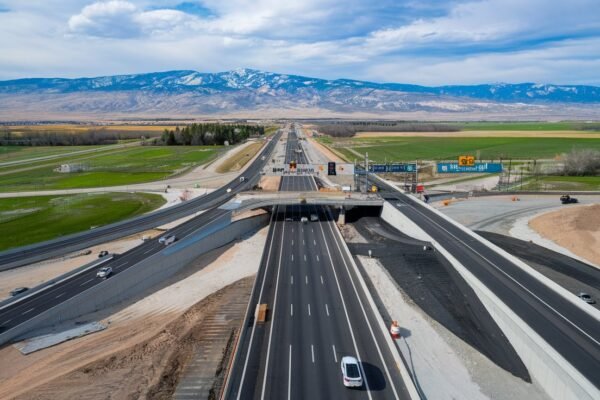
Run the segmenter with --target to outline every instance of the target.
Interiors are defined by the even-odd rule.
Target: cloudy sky
[[[108,1],[76,0],[0,0],[0,79],[48,76],[74,77],[122,74],[182,69],[214,72],[246,67],[269,71],[327,78],[346,78],[431,85],[509,82],[528,82],[600,85],[600,0],[241,0],[112,0]]]

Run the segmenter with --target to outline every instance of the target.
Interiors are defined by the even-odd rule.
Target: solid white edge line
[[[349,277],[356,297],[359,303],[363,316],[368,327],[372,338],[385,371],[396,399],[399,400],[399,396],[396,389],[395,384],[392,379],[386,362],[384,358],[370,322],[367,315],[366,311],[355,284],[346,260],[348,255],[342,250],[338,241],[340,238],[336,235],[332,226],[333,222],[329,221],[328,225],[340,254]],[[373,313],[377,313],[376,309],[372,309]],[[338,232],[336,226],[336,231]]]
[[[291,377],[292,353],[292,346],[290,343],[289,350],[289,357],[288,376],[288,400],[292,399],[291,398]]]
[[[375,302],[357,266],[354,262],[353,258],[349,256],[349,260],[357,276],[357,278],[363,289],[365,296],[368,301],[385,340],[388,345],[390,352],[396,363],[405,387],[406,388],[411,399],[421,399],[408,368],[404,363],[397,348],[388,332],[382,317],[378,311]],[[347,256],[351,254],[349,249],[344,241],[340,231],[336,228],[334,231],[341,242]],[[387,366],[384,362],[384,365],[387,371]]]
[[[273,332],[273,328],[275,324],[275,318],[277,305],[278,295],[279,281],[282,261],[283,249],[283,242],[280,248],[280,252],[279,257],[278,268],[276,278],[276,283],[273,302],[273,311],[272,315],[268,341],[264,372],[263,383],[261,395],[261,400],[265,398],[266,383],[269,370],[270,352],[272,340]],[[283,223],[281,238],[285,238],[285,222]],[[285,212],[284,210],[284,220],[285,221]]]
[[[324,230],[321,224],[319,224],[325,247],[329,257],[331,269],[332,269],[340,297],[341,298],[344,311],[348,325],[354,349],[356,353],[358,360],[361,360],[360,352],[359,352],[356,340],[346,305],[337,274],[333,265],[333,261],[325,235]],[[358,364],[364,377],[365,384],[367,391],[368,397],[372,400],[371,391],[365,374],[361,364]]]
[[[272,232],[271,236],[271,240],[265,266],[265,271],[262,282],[257,304],[260,304],[262,297],[264,286],[266,279],[267,274],[269,267],[273,244],[273,239],[277,226],[277,221],[273,222],[275,218],[274,218],[277,213],[274,209],[271,219],[271,223],[274,223]],[[249,358],[252,347],[252,344],[257,322],[255,317],[254,321],[245,361],[240,380],[240,384],[238,390],[238,394],[236,398],[238,400],[240,399],[242,391]],[[284,216],[285,218],[285,211]]]

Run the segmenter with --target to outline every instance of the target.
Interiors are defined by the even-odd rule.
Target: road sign
[[[467,155],[463,155],[458,157],[458,165],[461,166],[474,166],[475,164],[475,157],[473,156]]]
[[[325,164],[295,164],[289,163],[287,164],[271,164],[268,169],[264,170],[266,175],[275,176],[300,175],[314,175],[318,176],[331,173],[330,167],[333,168],[334,175],[354,175],[354,164],[344,163],[331,163],[335,165]]]
[[[334,162],[328,162],[328,176],[335,176],[336,174],[336,163]]]
[[[373,164],[369,165],[369,171],[373,173],[382,173],[389,172],[393,173],[410,172],[415,172],[417,168],[416,164],[413,163],[409,164],[401,163],[403,164]]]
[[[440,173],[497,173],[502,172],[502,163],[477,163],[471,166],[463,166],[456,163],[437,163],[437,172]]]

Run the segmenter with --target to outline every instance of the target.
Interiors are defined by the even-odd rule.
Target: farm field
[[[514,159],[551,159],[562,153],[567,152],[574,148],[590,148],[600,150],[600,137],[596,138],[498,137],[368,137],[336,139],[319,140],[343,155],[349,161],[362,158],[367,151],[369,155],[369,159],[378,162],[390,161],[427,160],[453,160],[462,154],[472,154],[483,160]]]
[[[253,143],[244,148],[240,150],[230,157],[219,166],[216,170],[219,173],[223,173],[240,170],[244,165],[248,162],[260,151],[263,146],[264,142],[262,140],[261,142]]]
[[[487,137],[502,137],[545,138],[596,138],[600,139],[600,131],[564,130],[541,131],[531,130],[464,130],[466,131],[444,132],[359,132],[353,137],[358,138],[393,137],[437,137],[441,138],[458,137],[472,138]]]
[[[123,185],[149,182],[167,178],[188,169],[207,162],[215,157],[221,149],[221,146],[137,146],[112,151],[108,153],[76,156],[37,162],[30,165],[0,168],[0,191],[5,192],[83,188]],[[85,169],[81,172],[67,173],[60,173],[53,170],[60,165],[65,163],[80,164]]]
[[[596,122],[595,123],[575,122],[564,121],[558,122],[533,121],[529,122],[472,122],[454,123],[451,125],[458,125],[461,130],[489,130],[493,131],[497,130],[510,131],[564,131],[589,129],[591,133],[595,130],[596,132],[600,131],[600,124]]]
[[[148,193],[104,193],[102,194],[84,194],[78,195],[7,198],[0,199],[0,251],[42,241],[104,225],[151,211],[163,205],[165,201],[162,196]]]
[[[600,191],[600,176],[544,176],[534,180],[530,180],[525,184],[523,186],[523,190],[553,190],[576,191]]]
[[[0,146],[0,163],[20,161],[50,156],[60,156],[61,154],[65,154],[79,152],[93,152],[94,150],[101,151],[108,151],[114,145],[96,146]]]

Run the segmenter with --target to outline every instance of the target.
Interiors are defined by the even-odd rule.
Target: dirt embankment
[[[203,328],[203,321],[218,311],[229,296],[238,296],[241,291],[249,296],[254,277],[249,277],[232,284],[199,302],[150,338],[131,346],[121,349],[30,390],[22,392],[15,399],[165,399],[171,398],[177,384],[179,375],[194,352],[195,346],[200,345],[207,332]]]
[[[593,205],[571,206],[562,209],[544,214],[532,219],[528,225],[542,236],[554,241],[561,246],[582,257],[600,266],[600,204],[591,204]]]

